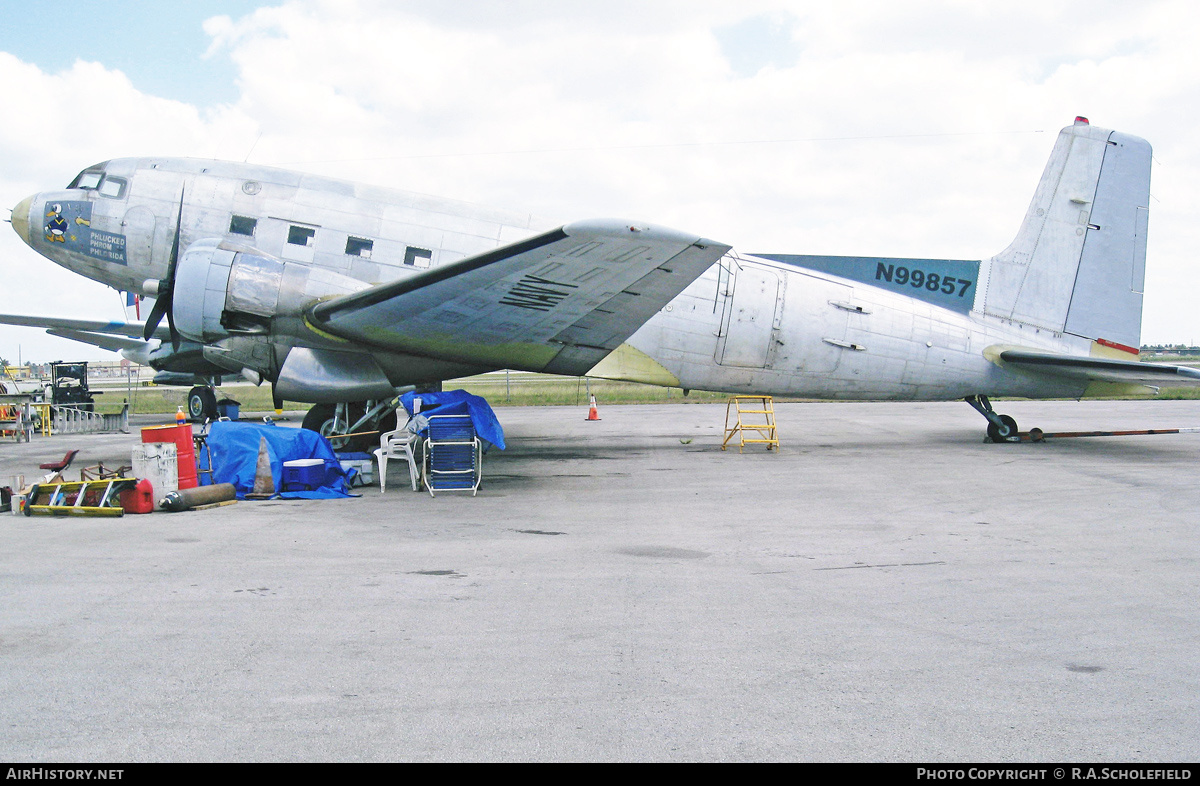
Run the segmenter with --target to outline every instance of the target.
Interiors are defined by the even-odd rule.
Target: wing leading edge
[[[10,315],[0,314],[0,324],[42,328],[47,330],[76,331],[115,336],[124,336],[132,338],[142,338],[145,326],[145,322],[132,322],[91,320],[27,315]],[[166,328],[155,330],[154,336],[160,338],[170,338]],[[73,336],[63,336],[82,340]]]
[[[320,303],[309,311],[309,324],[317,330],[382,349],[496,367],[579,375],[586,373],[727,252],[730,246],[666,228],[607,220],[576,222],[546,233],[407,278]]]

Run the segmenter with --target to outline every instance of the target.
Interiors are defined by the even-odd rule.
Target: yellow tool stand
[[[740,436],[739,453],[748,444],[766,444],[768,450],[780,447],[774,417],[772,396],[750,396],[739,395],[728,398],[725,427],[725,437],[720,449],[724,450],[735,436]],[[756,433],[758,437],[748,437],[746,432]]]

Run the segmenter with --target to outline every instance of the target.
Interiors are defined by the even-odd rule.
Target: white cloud
[[[54,75],[0,53],[7,104],[24,108],[0,118],[0,199],[11,205],[31,191],[61,185],[84,165],[118,155],[153,153],[243,158],[253,147],[252,160],[520,209],[563,220],[596,215],[629,216],[705,233],[747,250],[981,258],[1001,250],[1017,227],[1058,128],[1081,112],[1100,125],[1147,137],[1156,147],[1144,340],[1199,340],[1188,300],[1199,282],[1189,258],[1199,240],[1190,215],[1200,168],[1190,130],[1198,110],[1197,13],[1188,3],[874,2],[827,4],[786,2],[452,3],[314,2],[267,7],[240,19],[214,18],[204,28],[214,40],[207,57],[228,57],[238,66],[238,101],[209,111],[138,93],[120,73],[89,62]],[[57,301],[24,300],[22,310],[86,311],[98,302],[4,232],[0,272],[31,267],[55,281]],[[753,73],[735,68],[722,31],[754,19],[771,20],[771,56]],[[705,143],[808,139],[839,141],[739,144]]]

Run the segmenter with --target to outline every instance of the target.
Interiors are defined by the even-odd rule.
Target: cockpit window
[[[105,176],[99,185],[98,190],[102,196],[113,198],[121,198],[125,192],[127,181],[123,178],[111,176]]]
[[[109,176],[104,173],[104,168],[108,162],[92,166],[77,175],[75,179],[68,185],[68,189],[96,190],[103,196],[111,198],[120,198],[124,196],[128,182],[125,178]]]
[[[75,188],[93,190],[98,188],[103,178],[104,173],[95,171],[84,171],[77,176],[67,188]]]

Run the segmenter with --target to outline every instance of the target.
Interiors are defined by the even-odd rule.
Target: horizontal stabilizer
[[[1075,356],[1029,350],[1009,349],[1000,352],[999,357],[1005,364],[1056,376],[1102,382],[1122,383],[1172,387],[1200,386],[1200,370],[1183,366],[1093,357]]]
[[[311,309],[309,320],[314,329],[382,349],[485,366],[578,375],[586,373],[727,252],[730,246],[662,227],[605,220],[576,222],[543,234],[396,281],[320,303]]]

